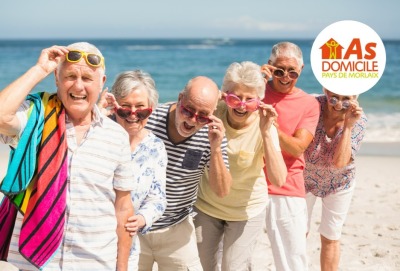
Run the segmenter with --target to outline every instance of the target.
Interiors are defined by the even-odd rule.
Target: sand
[[[364,143],[360,152],[356,158],[357,172],[357,183],[352,203],[343,230],[341,241],[341,255],[340,270],[354,270],[373,271],[400,270],[400,174],[395,170],[400,167],[400,143]],[[321,207],[319,200],[315,207],[311,231],[308,237],[308,256],[310,271],[319,270],[320,237],[317,231]],[[269,246],[269,242],[266,233],[260,240],[254,260],[257,266],[257,270],[275,270]],[[8,147],[0,144],[0,174],[1,180],[5,174],[8,157]]]
[[[360,152],[356,158],[357,174],[357,183],[348,215],[343,230],[341,240],[341,259],[338,270],[355,271],[389,271],[400,270],[400,174],[397,173],[396,168],[400,168],[400,143],[364,143]],[[315,271],[320,270],[319,262],[320,250],[320,236],[318,232],[318,226],[320,222],[321,202],[319,199],[314,208],[310,231],[307,242],[308,250],[309,271]],[[257,250],[265,253],[255,253],[256,270],[275,270],[267,234],[265,234],[258,244]]]

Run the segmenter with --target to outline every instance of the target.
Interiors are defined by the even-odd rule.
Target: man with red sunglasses
[[[147,271],[152,269],[153,263],[157,262],[159,270],[202,270],[197,248],[197,244],[194,227],[192,210],[197,197],[198,184],[204,171],[208,171],[210,178],[210,186],[219,197],[223,197],[229,193],[231,184],[231,178],[228,168],[227,144],[224,127],[222,121],[213,115],[219,99],[219,91],[217,85],[207,77],[199,76],[190,80],[179,96],[178,101],[162,104],[150,115],[146,128],[150,129],[154,134],[163,140],[168,154],[167,177],[166,185],[167,207],[161,218],[154,223],[147,234],[139,236],[141,251],[139,262],[139,270]]]
[[[296,84],[304,65],[301,49],[295,44],[288,42],[282,42],[273,46],[268,64],[263,65],[261,69],[266,79],[266,88],[264,102],[273,105],[278,114],[277,124],[279,139],[283,157],[288,171],[286,182],[282,187],[277,187],[268,182],[269,201],[266,220],[267,232],[271,243],[276,269],[282,271],[301,271],[308,270],[306,252],[307,214],[307,208],[305,198],[305,190],[303,172],[305,165],[304,152],[313,139],[318,121],[319,115],[319,104],[313,96],[296,87]]]
[[[118,124],[102,115],[96,104],[98,98],[106,79],[104,61],[101,52],[93,45],[82,41],[66,46],[54,46],[43,50],[36,64],[23,75],[0,92],[0,142],[11,146],[10,161],[6,177],[0,186],[0,190],[7,196],[0,206],[0,258],[15,265],[21,270],[128,270],[128,259],[132,240],[124,226],[129,217],[134,214],[130,192],[134,187],[130,148],[127,132]],[[30,93],[33,88],[46,77],[54,72],[57,93]]]

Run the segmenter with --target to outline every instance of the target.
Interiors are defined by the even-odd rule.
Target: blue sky
[[[375,30],[382,39],[400,39],[400,17],[398,13],[400,6],[400,0],[355,0],[313,1],[285,0],[281,1],[255,0],[230,1],[224,0],[140,0],[71,0],[67,1],[45,0],[23,1],[2,1],[0,12],[0,39],[63,38],[78,38],[82,39],[101,38],[315,38],[321,30],[332,23],[342,20],[355,20],[366,24]]]

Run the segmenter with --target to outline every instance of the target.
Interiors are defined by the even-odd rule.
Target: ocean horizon
[[[93,39],[85,40],[97,46],[102,52],[105,58],[107,81],[105,86],[110,88],[119,73],[128,70],[141,69],[151,74],[156,83],[156,86],[160,96],[159,103],[176,100],[179,93],[190,78],[200,75],[211,77],[220,87],[226,69],[232,62],[251,61],[261,65],[267,62],[272,46],[283,39],[241,39],[219,38],[189,39]],[[359,100],[368,118],[368,124],[365,142],[400,142],[400,40],[383,40],[386,52],[386,66],[381,79],[372,89],[360,95]],[[0,91],[17,78],[36,63],[42,49],[55,45],[64,45],[83,40],[71,39],[19,39],[15,40],[0,40],[0,58],[3,62],[0,66]],[[314,39],[285,39],[298,45],[302,49],[305,66],[296,86],[311,94],[319,94],[323,92],[311,69],[310,58],[311,49]],[[50,76],[34,88],[33,92],[42,91],[55,92],[54,76]]]

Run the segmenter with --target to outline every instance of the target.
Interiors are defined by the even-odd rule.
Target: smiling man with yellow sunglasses
[[[94,45],[84,42],[80,42],[66,46],[54,46],[43,50],[36,64],[23,75],[0,92],[0,142],[13,147],[6,178],[0,185],[0,191],[7,195],[0,206],[0,217],[6,218],[0,229],[0,260],[5,260],[23,270],[64,270],[68,269],[91,270],[112,270],[127,271],[132,240],[124,225],[133,213],[133,207],[130,192],[134,187],[129,140],[126,132],[119,124],[102,115],[96,104],[100,93],[106,80],[104,59],[101,53]],[[54,71],[57,93],[30,93],[35,86]]]

